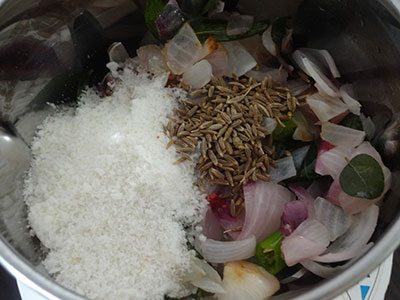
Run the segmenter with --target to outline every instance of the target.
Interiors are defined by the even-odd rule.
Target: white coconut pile
[[[180,289],[179,280],[189,267],[189,262],[193,253],[187,249],[184,226],[190,227],[200,221],[202,211],[205,206],[204,197],[197,188],[193,164],[185,163],[173,165],[179,158],[173,147],[165,150],[169,140],[161,128],[177,104],[176,96],[180,94],[164,87],[167,75],[151,79],[144,75],[138,75],[126,68],[119,75],[121,80],[117,85],[112,96],[101,99],[94,90],[88,90],[82,98],[78,108],[59,112],[47,118],[38,131],[32,145],[33,158],[25,187],[25,198],[29,211],[29,221],[34,233],[50,251],[43,263],[49,273],[54,275],[58,282],[92,299],[164,299],[164,294],[176,294]]]

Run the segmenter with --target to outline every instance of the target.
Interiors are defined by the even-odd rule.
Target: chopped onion
[[[246,33],[252,28],[254,20],[254,17],[250,15],[232,15],[229,19],[227,25],[227,35],[230,36],[237,35],[241,35]]]
[[[190,67],[196,62],[208,55],[213,49],[208,46],[204,47],[202,45],[198,39],[195,33],[188,23],[185,23],[178,32],[165,46],[163,50],[166,60],[168,66],[173,73],[177,75],[181,74]]]
[[[323,49],[323,50],[318,49],[306,48],[300,48],[299,51],[300,51],[308,58],[313,62],[317,64],[320,64],[324,66],[326,72],[329,71],[329,72],[334,78],[338,78],[340,77],[340,73],[336,66],[334,60],[328,51]]]
[[[364,255],[373,245],[373,243],[370,243],[366,245],[364,249],[363,249],[358,253],[356,257],[344,264],[339,266],[333,267],[329,265],[323,265],[317,262],[311,260],[307,260],[303,261],[300,263],[304,268],[308,270],[314,274],[323,278],[327,278],[331,277],[337,273],[346,269],[353,264],[355,260]]]
[[[367,139],[371,141],[375,136],[376,131],[376,127],[374,123],[371,119],[370,117],[366,117],[365,115],[361,113],[360,116],[362,126],[366,134]]]
[[[147,66],[147,68],[151,71],[155,73],[163,72],[164,73],[168,68],[166,65],[165,59],[159,46],[155,45],[147,45],[140,47],[137,51],[137,56],[139,59],[141,65],[143,66]]]
[[[262,43],[265,48],[268,52],[274,56],[278,55],[277,54],[277,48],[275,43],[272,38],[272,26],[269,26],[264,32],[262,35]]]
[[[282,253],[285,261],[288,266],[292,266],[304,260],[318,256],[324,252],[329,244],[330,234],[323,224],[314,219],[307,219],[297,227],[293,233],[282,241]]]
[[[215,215],[209,207],[206,211],[205,215],[201,224],[203,230],[202,232],[205,237],[216,240],[221,240],[223,236],[223,228],[222,228],[219,220]]]
[[[232,69],[229,63],[228,54],[227,50],[225,48],[222,44],[218,44],[218,48],[214,51],[209,54],[206,58],[208,60],[212,67],[212,71],[213,75],[217,77],[224,76],[230,76],[232,73]]]
[[[308,186],[307,191],[310,195],[311,197],[316,198],[323,195],[327,189],[322,181],[318,180],[317,180],[312,183],[312,184]]]
[[[331,175],[334,179],[341,174],[340,173],[347,164],[346,160],[350,157],[355,148],[352,147],[338,146],[326,151],[320,151],[319,149],[315,169],[315,173],[322,175]],[[320,150],[326,142],[322,141],[320,146]]]
[[[315,85],[319,92],[331,97],[337,97],[339,94],[339,90],[329,78],[327,73],[324,69],[324,65],[320,62],[314,59],[314,60],[303,52],[301,49],[294,51],[292,56],[294,60],[303,71],[308,75],[314,79],[316,83]]]
[[[172,37],[175,32],[179,29],[185,20],[183,15],[176,0],[169,0],[167,4],[164,7],[160,14],[155,21],[155,23],[159,36],[160,40],[166,40]]]
[[[348,260],[358,255],[366,246],[376,227],[379,213],[379,208],[375,204],[366,209],[365,211],[353,216],[354,221],[345,234],[340,237],[329,246],[326,254],[324,254],[314,259],[315,261],[328,263]]]
[[[289,189],[297,196],[298,200],[300,200],[306,203],[308,211],[308,214],[309,218],[314,218],[315,216],[314,202],[314,198],[304,187],[297,185],[293,184],[289,186]]]
[[[349,91],[351,89],[351,85],[345,84],[340,87],[340,95],[348,107],[350,111],[351,112],[356,115],[360,115],[361,105],[359,102],[352,97],[350,96]]]
[[[242,230],[237,240],[245,239],[252,235],[256,235],[257,242],[261,241],[280,228],[280,219],[284,209],[285,204],[289,202],[293,197],[292,193],[281,185],[270,182],[258,181],[249,183],[243,187],[246,211],[245,212],[245,219]]]
[[[303,113],[298,110],[296,110],[293,115],[293,120],[296,124],[297,126],[295,131],[292,137],[295,140],[299,140],[305,142],[309,142],[317,138],[319,134],[319,129],[317,126],[310,124],[303,114]]]
[[[314,206],[316,214],[315,216],[317,220],[321,222],[327,228],[330,233],[330,241],[334,241],[340,236],[344,234],[350,227],[353,221],[352,216],[345,214],[342,208],[324,199],[325,198],[317,197],[314,202]]]
[[[332,123],[337,124],[341,122],[350,112],[351,111],[347,110],[346,111],[334,118],[329,121]]]
[[[286,204],[281,218],[281,222],[282,224],[280,230],[283,235],[288,236],[308,217],[308,213],[307,204],[303,201],[298,200],[294,200]]]
[[[230,213],[230,206],[228,202],[222,199],[219,195],[215,193],[210,193],[207,197],[211,209],[213,213],[217,218],[220,224],[225,231],[235,240],[239,234],[239,229],[241,229],[244,221],[244,214],[240,214],[240,215],[236,217],[232,217]]]
[[[210,239],[206,239],[205,241],[201,241],[201,238],[197,249],[203,256],[208,262],[215,263],[224,263],[232,261],[247,259],[254,256],[256,244],[256,238],[253,234],[247,238],[242,240],[234,241],[217,241]]]
[[[301,79],[295,79],[293,80],[289,80],[287,81],[287,85],[292,95],[296,97],[301,95],[311,87],[311,85],[303,80]]]
[[[226,291],[222,287],[222,281],[220,276],[217,271],[206,262],[196,257],[193,257],[194,263],[199,270],[203,271],[197,276],[189,281],[190,283],[196,287],[200,288],[205,291],[212,293],[223,293]]]
[[[252,77],[258,81],[262,81],[267,77],[269,76],[279,84],[284,85],[282,86],[286,85],[288,74],[286,70],[274,69],[265,67],[258,70],[251,70],[245,74],[247,75],[245,76]]]
[[[225,265],[224,269],[222,285],[226,292],[222,294],[217,294],[216,296],[218,300],[266,300],[281,288],[278,279],[277,279],[263,268],[252,263],[244,261],[237,261],[235,262],[230,262]]]
[[[342,187],[341,189],[339,178],[336,178],[332,183],[326,195],[326,199],[331,202],[339,206],[343,207],[339,201],[339,198],[340,196],[343,192]],[[349,213],[348,210],[343,209],[347,213]]]
[[[304,62],[304,66],[308,69],[310,74],[312,78],[316,81],[315,86],[320,93],[331,97],[337,97],[339,93],[335,85],[321,72],[320,71],[317,66],[312,63],[312,62],[305,58],[303,64]]]
[[[324,97],[317,93],[307,97],[306,100],[307,103],[318,118],[322,122],[326,122],[339,115],[346,111],[348,108],[346,104],[342,102],[339,98]]]
[[[219,221],[224,230],[225,233],[228,233],[231,238],[236,240],[238,237],[240,233],[240,229],[242,228],[244,221],[244,213],[243,213],[238,216],[234,217],[233,217],[229,214],[230,215],[227,214],[223,217],[220,218]]]
[[[111,44],[109,48],[108,49],[108,53],[110,61],[111,62],[122,63],[126,62],[124,61],[129,58],[129,55],[123,44],[120,42],[116,42],[112,44]]]
[[[289,156],[275,161],[275,163],[277,167],[276,168],[272,168],[272,167],[269,169],[270,179],[273,182],[279,182],[286,179],[294,177],[297,173],[294,162],[292,156]]]
[[[296,169],[300,168],[310,148],[310,145],[306,145],[306,146],[301,147],[291,152],[291,155],[293,159],[294,163]]]
[[[277,125],[277,121],[273,118],[266,117],[263,122],[263,126],[268,130],[268,134],[272,134],[272,133],[275,129]]]
[[[328,122],[322,124],[321,134],[321,138],[326,141],[336,146],[355,147],[362,143],[365,137],[365,132],[363,131],[357,130],[347,127],[335,124]]]
[[[195,89],[198,89],[202,87],[208,83],[211,79],[212,73],[212,66],[207,60],[203,59],[187,69],[184,71],[182,81],[186,84]]]
[[[233,42],[228,42],[222,43],[228,52],[229,63],[232,69],[232,73],[239,77],[243,75],[255,67],[257,63],[253,57],[249,53],[241,44],[240,42],[236,41],[231,41]]]
[[[316,173],[324,176],[325,175],[329,175],[329,172],[322,163],[321,159],[320,158],[324,153],[336,147],[328,142],[324,141],[321,141],[318,149],[317,158],[315,166],[315,171]]]

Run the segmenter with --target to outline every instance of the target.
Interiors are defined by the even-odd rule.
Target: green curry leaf
[[[351,113],[347,115],[339,124],[343,126],[358,130],[363,131],[363,126],[360,117],[354,114]]]
[[[164,7],[167,3],[167,0],[148,0],[146,1],[145,12],[145,22],[147,27],[152,34],[156,37],[158,37],[158,32],[155,23],[156,20],[162,11]]]
[[[369,199],[374,199],[380,196],[384,190],[384,176],[382,168],[376,160],[372,156],[365,154],[359,154],[349,161],[347,166],[343,170],[340,175],[340,185],[345,193],[351,196]]]
[[[282,123],[286,126],[284,127],[278,124],[272,134],[274,141],[281,141],[288,138],[291,138],[296,129],[297,125],[293,119],[292,118],[287,120],[282,121]]]
[[[208,0],[206,4],[204,6],[201,13],[202,15],[207,13],[213,9],[217,4],[220,1],[218,0]]]
[[[204,41],[211,36],[218,42],[224,42],[236,40],[246,38],[263,32],[269,27],[270,23],[268,20],[263,21],[255,22],[250,30],[246,34],[238,35],[228,36],[226,32],[227,24],[226,20],[213,19],[201,18],[190,20],[190,24],[200,41]]]

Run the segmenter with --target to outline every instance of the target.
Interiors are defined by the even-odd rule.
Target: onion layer
[[[257,65],[257,63],[255,60],[241,44],[237,41],[233,41],[231,42],[227,42],[223,44],[228,52],[228,57],[230,66],[232,67],[232,73],[239,77],[243,75],[249,71]]]
[[[226,76],[230,76],[232,73],[232,69],[229,63],[228,57],[228,53],[224,46],[222,44],[218,44],[218,48],[206,57],[207,61],[208,60],[212,67],[212,72],[214,76],[218,77],[226,75]]]
[[[193,261],[197,268],[201,270],[201,273],[197,273],[199,274],[190,280],[190,283],[196,287],[200,288],[205,291],[212,293],[223,293],[226,291],[222,287],[222,281],[220,276],[217,271],[206,262],[196,257],[193,257]]]
[[[365,248],[375,229],[377,224],[379,209],[375,204],[363,212],[354,216],[354,222],[345,234],[340,237],[329,246],[326,253],[314,259],[315,261],[328,263],[342,261],[350,259],[356,256]]]
[[[247,75],[245,76],[252,77],[258,81],[263,81],[266,77],[270,77],[278,83],[284,86],[285,85],[287,80],[288,74],[286,70],[282,70],[269,68],[262,68],[258,70],[251,70],[245,74]]]
[[[298,110],[296,110],[293,115],[293,121],[296,123],[297,127],[292,137],[295,140],[299,140],[305,142],[309,142],[317,138],[319,134],[319,129],[317,126],[310,124],[310,123],[305,117],[303,113]]]
[[[140,47],[137,51],[137,57],[138,57],[141,64],[141,65],[146,66],[151,71],[157,74],[161,72],[164,73],[168,68],[161,50],[158,45],[148,45]]]
[[[318,94],[314,94],[307,97],[306,100],[307,103],[318,118],[322,122],[326,122],[339,115],[346,111],[348,108],[346,104],[342,102],[339,98],[323,97]]]
[[[319,65],[325,72],[326,73],[331,75],[335,78],[339,78],[340,76],[339,70],[337,68],[333,58],[327,50],[314,49],[310,48],[302,48],[298,50],[301,51],[305,57],[309,58],[311,61]]]
[[[215,263],[224,263],[232,261],[241,260],[247,259],[254,256],[256,244],[256,238],[253,234],[247,238],[242,240],[234,241],[217,241],[200,236],[199,239],[200,242],[197,249],[203,256],[208,262]],[[202,241],[202,238],[205,239],[205,241]]]
[[[363,131],[357,130],[328,122],[322,124],[321,134],[321,138],[326,141],[336,146],[355,147],[362,143],[365,137],[365,132]]]
[[[242,261],[232,262],[225,265],[222,285],[226,293],[216,295],[218,300],[263,300],[267,299],[280,289],[280,283],[276,278],[261,267],[249,262]]]
[[[201,225],[203,229],[202,234],[208,238],[216,240],[221,240],[223,236],[223,228],[222,228],[219,220],[215,215],[209,207],[206,211],[206,212]]]
[[[281,222],[282,224],[280,230],[283,235],[288,236],[304,221],[308,218],[308,213],[307,204],[303,201],[299,200],[295,200],[285,204],[284,211],[281,218]]]
[[[327,151],[320,151],[319,149],[315,169],[315,173],[322,175],[331,175],[334,179],[341,174],[340,173],[347,164],[346,158],[348,159],[351,155],[354,149],[355,148],[349,147],[339,146]],[[321,142],[320,149],[323,148],[326,142]]]
[[[275,163],[277,167],[275,168],[270,168],[269,173],[270,171],[270,180],[273,182],[279,182],[292,177],[296,176],[297,172],[295,166],[292,155],[275,161]]]
[[[310,148],[310,145],[306,145],[306,146],[301,147],[291,152],[291,156],[293,157],[294,164],[296,169],[300,168]]]
[[[168,66],[173,73],[179,75],[183,73],[187,69],[193,65],[193,64],[206,56],[215,49],[207,44],[203,48],[203,46],[198,39],[195,33],[188,23],[185,23],[179,31],[165,46],[163,50],[166,60]]]
[[[300,68],[307,74],[314,79],[316,83],[315,85],[319,92],[325,95],[332,97],[336,97],[340,94],[337,88],[329,78],[331,74],[327,74],[327,72],[324,68],[324,64],[317,60],[312,58],[299,48],[293,54],[293,58]]]
[[[329,244],[330,234],[323,224],[314,219],[307,219],[297,227],[297,229],[289,236],[284,239],[281,247],[285,262],[288,266],[292,266],[304,260],[315,257],[324,252]]]
[[[297,196],[298,200],[300,200],[306,203],[309,218],[314,218],[315,216],[314,202],[314,198],[304,187],[297,185],[293,184],[289,186],[289,189]]]
[[[211,65],[208,61],[203,59],[187,69],[183,74],[183,78],[182,79],[184,83],[195,89],[198,89],[202,87],[208,83],[211,79],[212,73],[212,69]]]
[[[287,81],[287,85],[292,95],[296,97],[301,95],[311,87],[312,86],[308,83],[301,79],[295,79],[293,80],[289,80]]]
[[[342,208],[324,199],[325,198],[317,197],[314,202],[314,206],[316,214],[316,219],[322,223],[327,228],[330,233],[330,241],[334,241],[340,236],[344,234],[350,227],[353,221],[352,216],[345,214]]]
[[[352,97],[350,95],[348,91],[352,88],[351,87],[350,85],[342,85],[340,88],[340,94],[343,100],[346,104],[351,112],[356,115],[360,115],[361,105],[359,102]]]
[[[251,182],[243,187],[246,208],[245,219],[241,232],[238,238],[239,240],[247,238],[252,235],[256,235],[257,242],[261,241],[280,228],[280,219],[284,209],[285,204],[292,200],[293,196],[291,192],[282,186],[271,182],[258,181],[256,182]]]
[[[262,43],[265,48],[268,52],[274,56],[278,55],[277,54],[277,48],[275,43],[272,39],[272,26],[268,26],[270,27],[266,29],[262,35]]]
[[[263,126],[268,130],[268,134],[272,134],[272,133],[275,129],[277,125],[277,121],[273,118],[266,117],[263,122]]]
[[[128,60],[129,56],[129,55],[127,51],[121,42],[115,42],[108,48],[108,52],[109,58],[111,62],[122,63],[124,63],[127,58]]]

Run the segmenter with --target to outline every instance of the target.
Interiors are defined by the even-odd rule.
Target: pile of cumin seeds
[[[297,98],[291,95],[288,88],[280,85],[270,77],[266,77],[262,82],[249,78],[241,78],[231,78],[228,82],[221,78],[215,78],[203,88],[189,92],[190,99],[181,100],[181,107],[175,110],[174,115],[165,127],[171,138],[168,148],[174,143],[181,158],[175,163],[180,163],[187,160],[196,163],[196,168],[200,173],[199,187],[203,188],[205,183],[230,186],[232,190],[230,207],[232,216],[238,215],[244,208],[244,201],[241,187],[249,182],[258,180],[269,181],[269,166],[276,167],[274,162],[275,152],[271,133],[263,126],[263,122],[266,117],[273,118],[284,128],[283,120],[290,119],[299,103]],[[195,162],[192,155],[199,147],[201,151],[200,156]]]

